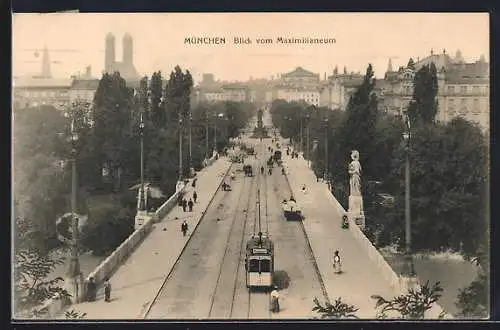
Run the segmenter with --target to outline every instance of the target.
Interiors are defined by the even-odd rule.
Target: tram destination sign
[[[265,248],[253,248],[253,253],[256,254],[265,254],[267,253],[267,249]]]

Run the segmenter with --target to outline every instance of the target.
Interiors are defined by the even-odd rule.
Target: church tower
[[[115,56],[116,56],[115,51],[115,38],[113,34],[109,33],[108,33],[105,38],[105,58],[104,71],[106,72],[110,72],[114,71],[115,61],[116,61]]]
[[[386,72],[393,72],[392,60],[390,57],[389,60],[387,70]]]
[[[124,36],[122,41],[123,45],[123,61],[126,66],[129,66],[133,65],[133,40],[130,34],[126,33]]]
[[[44,46],[42,58],[42,67],[41,76],[44,78],[52,78],[51,71],[50,60],[48,50],[46,46]]]

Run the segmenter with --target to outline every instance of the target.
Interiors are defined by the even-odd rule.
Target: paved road
[[[268,149],[270,138],[261,143],[252,139],[252,144],[256,145],[259,158],[247,158],[253,164],[256,174],[253,178],[244,177],[243,173],[236,172],[237,179],[231,182],[233,190],[229,192],[219,191],[182,255],[147,316],[152,319],[166,318],[171,319],[258,319],[281,318],[312,318],[312,300],[315,296],[324,299],[320,278],[301,223],[297,222],[287,222],[282,215],[280,203],[282,199],[289,197],[290,193],[287,182],[279,169],[275,168],[272,175],[261,175],[259,169],[269,154]],[[246,288],[244,264],[246,240],[251,233],[259,231],[257,197],[259,193],[261,202],[260,209],[261,216],[260,230],[268,231],[275,243],[275,282],[280,288],[282,300],[280,314],[270,314],[269,309],[269,292],[251,292]],[[241,163],[233,167],[241,168]]]

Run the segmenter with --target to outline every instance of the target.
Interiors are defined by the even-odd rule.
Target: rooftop
[[[97,90],[99,83],[99,79],[93,78],[86,78],[88,79],[82,78],[76,78],[73,82],[71,86],[72,89],[85,90]]]
[[[72,79],[68,78],[66,79],[46,78],[24,77],[20,77],[13,80],[13,88],[70,88],[72,84]]]
[[[314,77],[318,77],[319,75],[312,72],[306,70],[299,66],[299,67],[292,71],[281,75],[281,77],[301,77],[305,76]]]

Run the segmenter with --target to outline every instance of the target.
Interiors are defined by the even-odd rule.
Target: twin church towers
[[[134,53],[133,48],[133,39],[131,35],[127,33],[123,36],[122,43],[123,51],[122,58],[122,62],[118,62],[116,59],[116,46],[115,48],[116,41],[115,37],[112,33],[108,33],[105,38],[105,59],[104,68],[105,72],[112,73],[116,71],[120,72],[120,74],[125,80],[129,81],[133,80],[133,81],[141,79],[139,75],[133,64],[133,57]]]

